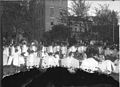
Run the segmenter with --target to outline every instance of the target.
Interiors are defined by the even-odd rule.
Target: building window
[[[64,0],[61,0],[61,4],[64,4]]]
[[[53,4],[55,0],[50,0],[51,5],[52,4]],[[49,0],[48,0],[48,1],[49,1]]]
[[[54,22],[51,22],[52,27],[54,24]]]
[[[54,18],[50,19],[50,25],[53,26],[54,24],[54,19],[52,19]]]
[[[54,17],[54,7],[50,7],[50,17]]]

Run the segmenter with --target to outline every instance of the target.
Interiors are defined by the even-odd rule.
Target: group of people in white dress
[[[58,45],[60,44],[50,45],[46,46],[42,44],[38,44],[36,41],[32,41],[28,47],[28,45],[27,41],[23,41],[22,44],[18,44],[14,45],[12,44],[8,46],[3,46],[3,66],[8,65],[13,65],[17,67],[22,67],[20,66],[25,65],[27,68],[28,69],[35,67],[45,69],[52,67],[66,67],[71,72],[75,72],[75,69],[81,69],[85,71],[90,73],[99,72],[110,74],[114,72],[115,73],[119,73],[119,52],[116,48],[112,49],[111,49],[108,47],[107,46],[104,50],[102,46],[96,46],[92,43],[91,42],[89,46],[87,45],[75,45],[69,46],[66,44]],[[106,59],[106,56],[111,56],[111,55],[115,57],[114,61],[111,61],[111,59]]]

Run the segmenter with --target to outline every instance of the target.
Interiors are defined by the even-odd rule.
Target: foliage
[[[94,19],[95,24],[100,25],[113,25],[113,24],[117,25],[118,23],[118,12],[114,11],[115,10],[110,10],[109,7],[109,5],[100,5],[100,9],[96,8],[95,7],[96,13],[96,15]]]
[[[97,39],[101,39],[106,41],[107,40],[111,41],[115,41],[117,44],[119,39],[118,31],[119,33],[118,24],[118,12],[114,11],[115,10],[110,10],[109,7],[110,6],[106,4],[104,5],[100,5],[100,8],[95,8],[96,12],[96,15],[93,19],[94,25],[92,27],[92,32],[95,32],[93,33],[97,32],[99,34],[96,35]]]
[[[59,22],[64,24],[68,24],[69,19],[67,18],[72,15],[67,11],[69,9],[60,9],[60,17],[58,19]]]
[[[69,18],[72,17],[79,17],[83,18],[89,15],[87,14],[88,10],[89,12],[90,4],[86,4],[85,1],[86,0],[72,0],[72,6],[66,9],[61,9],[60,12],[60,16],[59,20],[61,23],[65,23],[65,24],[69,25],[72,20],[73,22],[73,20]]]
[[[86,4],[85,1],[85,0],[72,0],[72,8],[71,6],[70,10],[74,15],[82,17],[88,16],[87,15],[88,10],[89,12],[90,4]]]
[[[55,25],[52,27],[52,31],[51,29],[50,31],[45,33],[45,35],[47,39],[47,40],[52,41],[56,40],[60,40],[64,41],[67,40],[67,39],[70,35],[70,30],[67,26],[60,24],[59,25]]]
[[[3,32],[6,36],[6,38],[10,38],[9,37],[16,39],[16,36],[19,34],[23,34],[27,37],[30,37],[32,32],[32,27],[31,25],[32,21],[31,23],[32,19],[31,21],[31,15],[27,5],[28,5],[27,2],[28,1],[22,1],[20,2],[3,2],[3,6],[4,8],[2,18],[2,28]],[[14,37],[11,37],[12,36]]]
[[[72,6],[71,7],[66,9],[62,9],[60,12],[60,22],[66,24],[68,26],[73,28],[73,26],[78,25],[79,25],[79,29],[82,29],[83,29],[86,33],[89,27],[90,21],[89,21],[87,12],[89,11],[90,5],[85,3],[85,0],[72,0]],[[78,30],[80,31],[82,30]]]

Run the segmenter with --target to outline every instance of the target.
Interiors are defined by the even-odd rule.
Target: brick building
[[[59,14],[61,10],[62,9],[66,9],[68,5],[68,0],[45,0],[45,31],[49,31],[53,25],[60,23],[58,22]]]
[[[33,4],[32,2],[33,6],[33,20],[34,20],[33,22],[35,38],[39,39],[40,37],[42,38],[43,34],[42,36],[43,32],[45,32],[51,30],[52,26],[59,23],[58,20],[60,11],[62,10],[60,9],[66,9],[68,5],[68,0],[36,0]]]

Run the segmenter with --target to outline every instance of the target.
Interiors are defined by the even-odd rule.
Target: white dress
[[[106,61],[101,61],[103,62],[99,63],[99,67],[102,72],[104,72],[108,73],[109,74],[115,70],[115,68],[114,63],[110,60],[104,60]],[[106,72],[106,71],[107,71],[108,72]]]
[[[53,52],[56,53],[57,51],[57,46],[54,46],[53,48]]]
[[[9,54],[9,48],[7,47],[5,47],[3,51],[3,66],[6,65],[7,65]]]
[[[55,67],[56,65],[55,64],[55,60],[54,55],[53,57],[52,55],[48,57],[48,63],[49,67]]]
[[[84,59],[81,64],[80,68],[86,71],[86,72],[93,73],[93,72],[98,70],[99,64],[98,66],[98,61],[97,61],[93,58],[87,58],[89,59]]]
[[[19,56],[20,54],[21,56],[21,53],[22,51],[20,46],[17,46]]]
[[[43,46],[42,48],[42,52],[46,52],[47,51],[47,47]]]
[[[35,52],[34,55],[34,66],[39,67],[40,61],[40,57],[37,56],[37,52]]]
[[[13,65],[15,66],[19,66],[19,56],[18,52],[16,52],[13,57]]]
[[[69,48],[69,53],[72,52],[76,52],[77,50],[78,49],[74,46],[73,46]]]
[[[22,54],[23,52],[25,57],[26,56],[27,58],[28,54],[28,51],[27,53],[28,47],[25,45],[23,45],[22,50]]]
[[[61,48],[62,54],[66,54],[67,52],[67,47],[63,46]]]
[[[67,61],[70,61],[69,65],[70,63],[69,67],[75,68],[79,68],[79,60],[76,59],[72,57]]]
[[[29,67],[33,67],[34,65],[34,53],[33,53],[29,54],[29,56],[27,58],[27,66]]]
[[[56,67],[59,67],[59,58],[60,60],[59,55],[55,55],[57,56],[54,58],[54,63]]]
[[[11,55],[9,56],[7,65],[11,65],[14,58],[15,50],[14,46],[13,46],[9,49],[11,49]]]
[[[43,69],[48,68],[49,65],[48,64],[49,60],[48,62],[48,56],[49,58],[48,54],[45,54],[43,58],[42,57],[42,62],[41,66]]]
[[[26,64],[25,63],[25,60],[23,56],[21,55],[19,55],[19,66],[22,65]]]
[[[68,59],[69,57],[66,58],[62,59],[61,60],[61,66],[63,67],[67,67],[65,68],[69,67]]]
[[[53,46],[49,46],[48,49],[48,53],[53,53]]]
[[[21,46],[17,46],[19,58],[19,66],[22,65],[26,64],[25,63],[25,60],[23,56],[21,55],[22,51],[23,50],[19,47]]]
[[[81,53],[85,52],[86,51],[86,47],[85,46],[82,46],[78,47],[78,52]]]
[[[120,71],[119,72],[120,69],[119,64],[120,66],[120,61],[118,59],[114,61],[115,66],[115,70],[112,72],[117,73],[119,73]]]
[[[56,51],[60,51],[60,46],[56,46]]]
[[[8,57],[6,54],[3,54],[3,66],[7,65]]]

